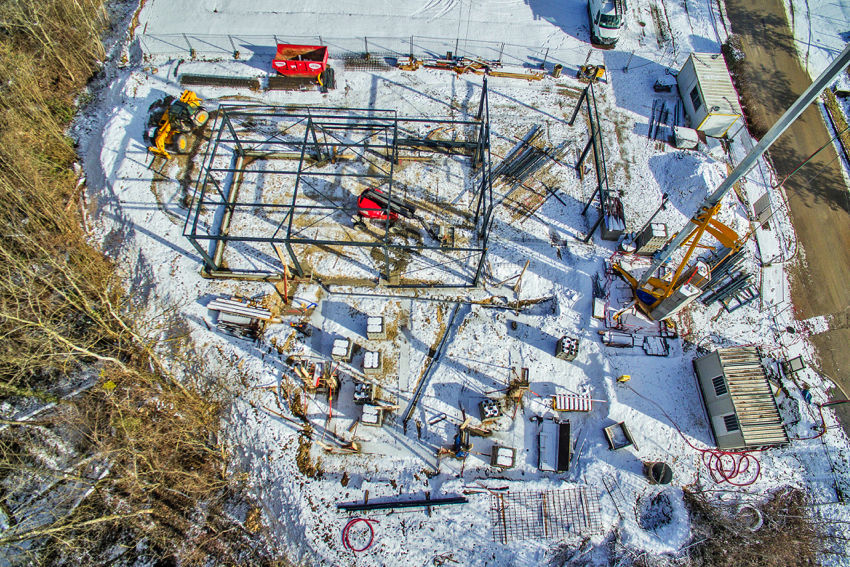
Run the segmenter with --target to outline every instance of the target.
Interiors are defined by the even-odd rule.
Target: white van
[[[588,0],[588,10],[591,26],[591,43],[605,45],[615,45],[620,36],[620,29],[625,26],[626,0]]]

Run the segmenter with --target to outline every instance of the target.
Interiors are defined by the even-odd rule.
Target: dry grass
[[[835,95],[829,88],[823,92],[822,96],[828,115],[836,132],[843,132],[839,137],[839,142],[843,151],[846,156],[850,156],[850,131],[847,131],[848,125],[844,112]]]
[[[237,509],[244,500],[237,474],[227,469],[227,454],[218,436],[221,398],[183,384],[166,371],[158,356],[160,345],[144,331],[158,331],[139,319],[114,264],[88,245],[81,228],[78,181],[71,164],[77,159],[73,143],[64,133],[77,110],[73,101],[105,57],[98,37],[108,19],[101,0],[0,0],[0,200],[0,327],[0,401],[14,408],[39,407],[46,401],[59,401],[57,408],[41,415],[37,423],[18,424],[0,431],[0,506],[8,512],[29,486],[57,483],[34,501],[42,506],[71,479],[91,487],[75,505],[53,510],[53,517],[0,533],[0,547],[26,546],[27,562],[40,565],[128,565],[139,561],[152,564],[164,559],[170,564],[260,564],[257,542],[226,510]],[[61,399],[70,377],[93,373],[100,372],[99,384],[81,394]],[[108,473],[101,477],[85,465],[95,460],[107,464]],[[25,506],[13,509],[12,522],[32,516]]]
[[[764,522],[762,527],[756,531],[750,531],[746,525],[746,516],[737,509],[710,499],[705,493],[698,490],[685,490],[685,502],[691,514],[692,533],[696,544],[688,550],[691,562],[695,567],[799,567],[819,565],[818,556],[823,547],[823,535],[808,513],[804,493],[795,488],[785,487],[771,492],[762,504],[754,506],[761,512]]]

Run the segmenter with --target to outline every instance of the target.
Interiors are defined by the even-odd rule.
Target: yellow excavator
[[[202,101],[193,91],[185,90],[178,100],[174,101],[163,113],[155,130],[150,137],[153,144],[148,150],[171,160],[171,156],[165,148],[172,148],[177,154],[184,154],[188,152],[190,145],[189,135],[195,130],[204,126],[209,118],[209,112],[201,105]]]

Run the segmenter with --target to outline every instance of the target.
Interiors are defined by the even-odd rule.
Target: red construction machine
[[[324,72],[327,67],[328,57],[328,50],[326,46],[313,46],[282,44],[277,44],[277,51],[273,63],[273,68],[279,73],[286,76],[310,76],[317,77]]]
[[[328,64],[329,53],[327,46],[318,46],[283,44],[278,44],[276,54],[271,66],[281,75],[290,78],[295,81],[304,80],[311,77],[315,79],[322,88],[322,93],[335,88],[335,78],[334,71]]]
[[[397,228],[396,223],[401,218],[416,221],[421,224],[430,235],[445,245],[449,244],[438,230],[428,226],[423,218],[416,214],[416,208],[402,198],[395,196],[390,197],[379,189],[371,188],[362,192],[358,198],[358,215],[359,219],[355,224],[365,228],[364,219],[384,220],[389,222],[391,231],[395,232]]]

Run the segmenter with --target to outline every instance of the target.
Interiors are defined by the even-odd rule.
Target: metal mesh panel
[[[600,505],[595,490],[588,486],[583,485],[568,489],[537,492],[523,491],[491,494],[491,505],[490,510],[494,540],[506,544],[512,541],[535,539],[561,539],[571,536],[596,534],[602,532]]]

